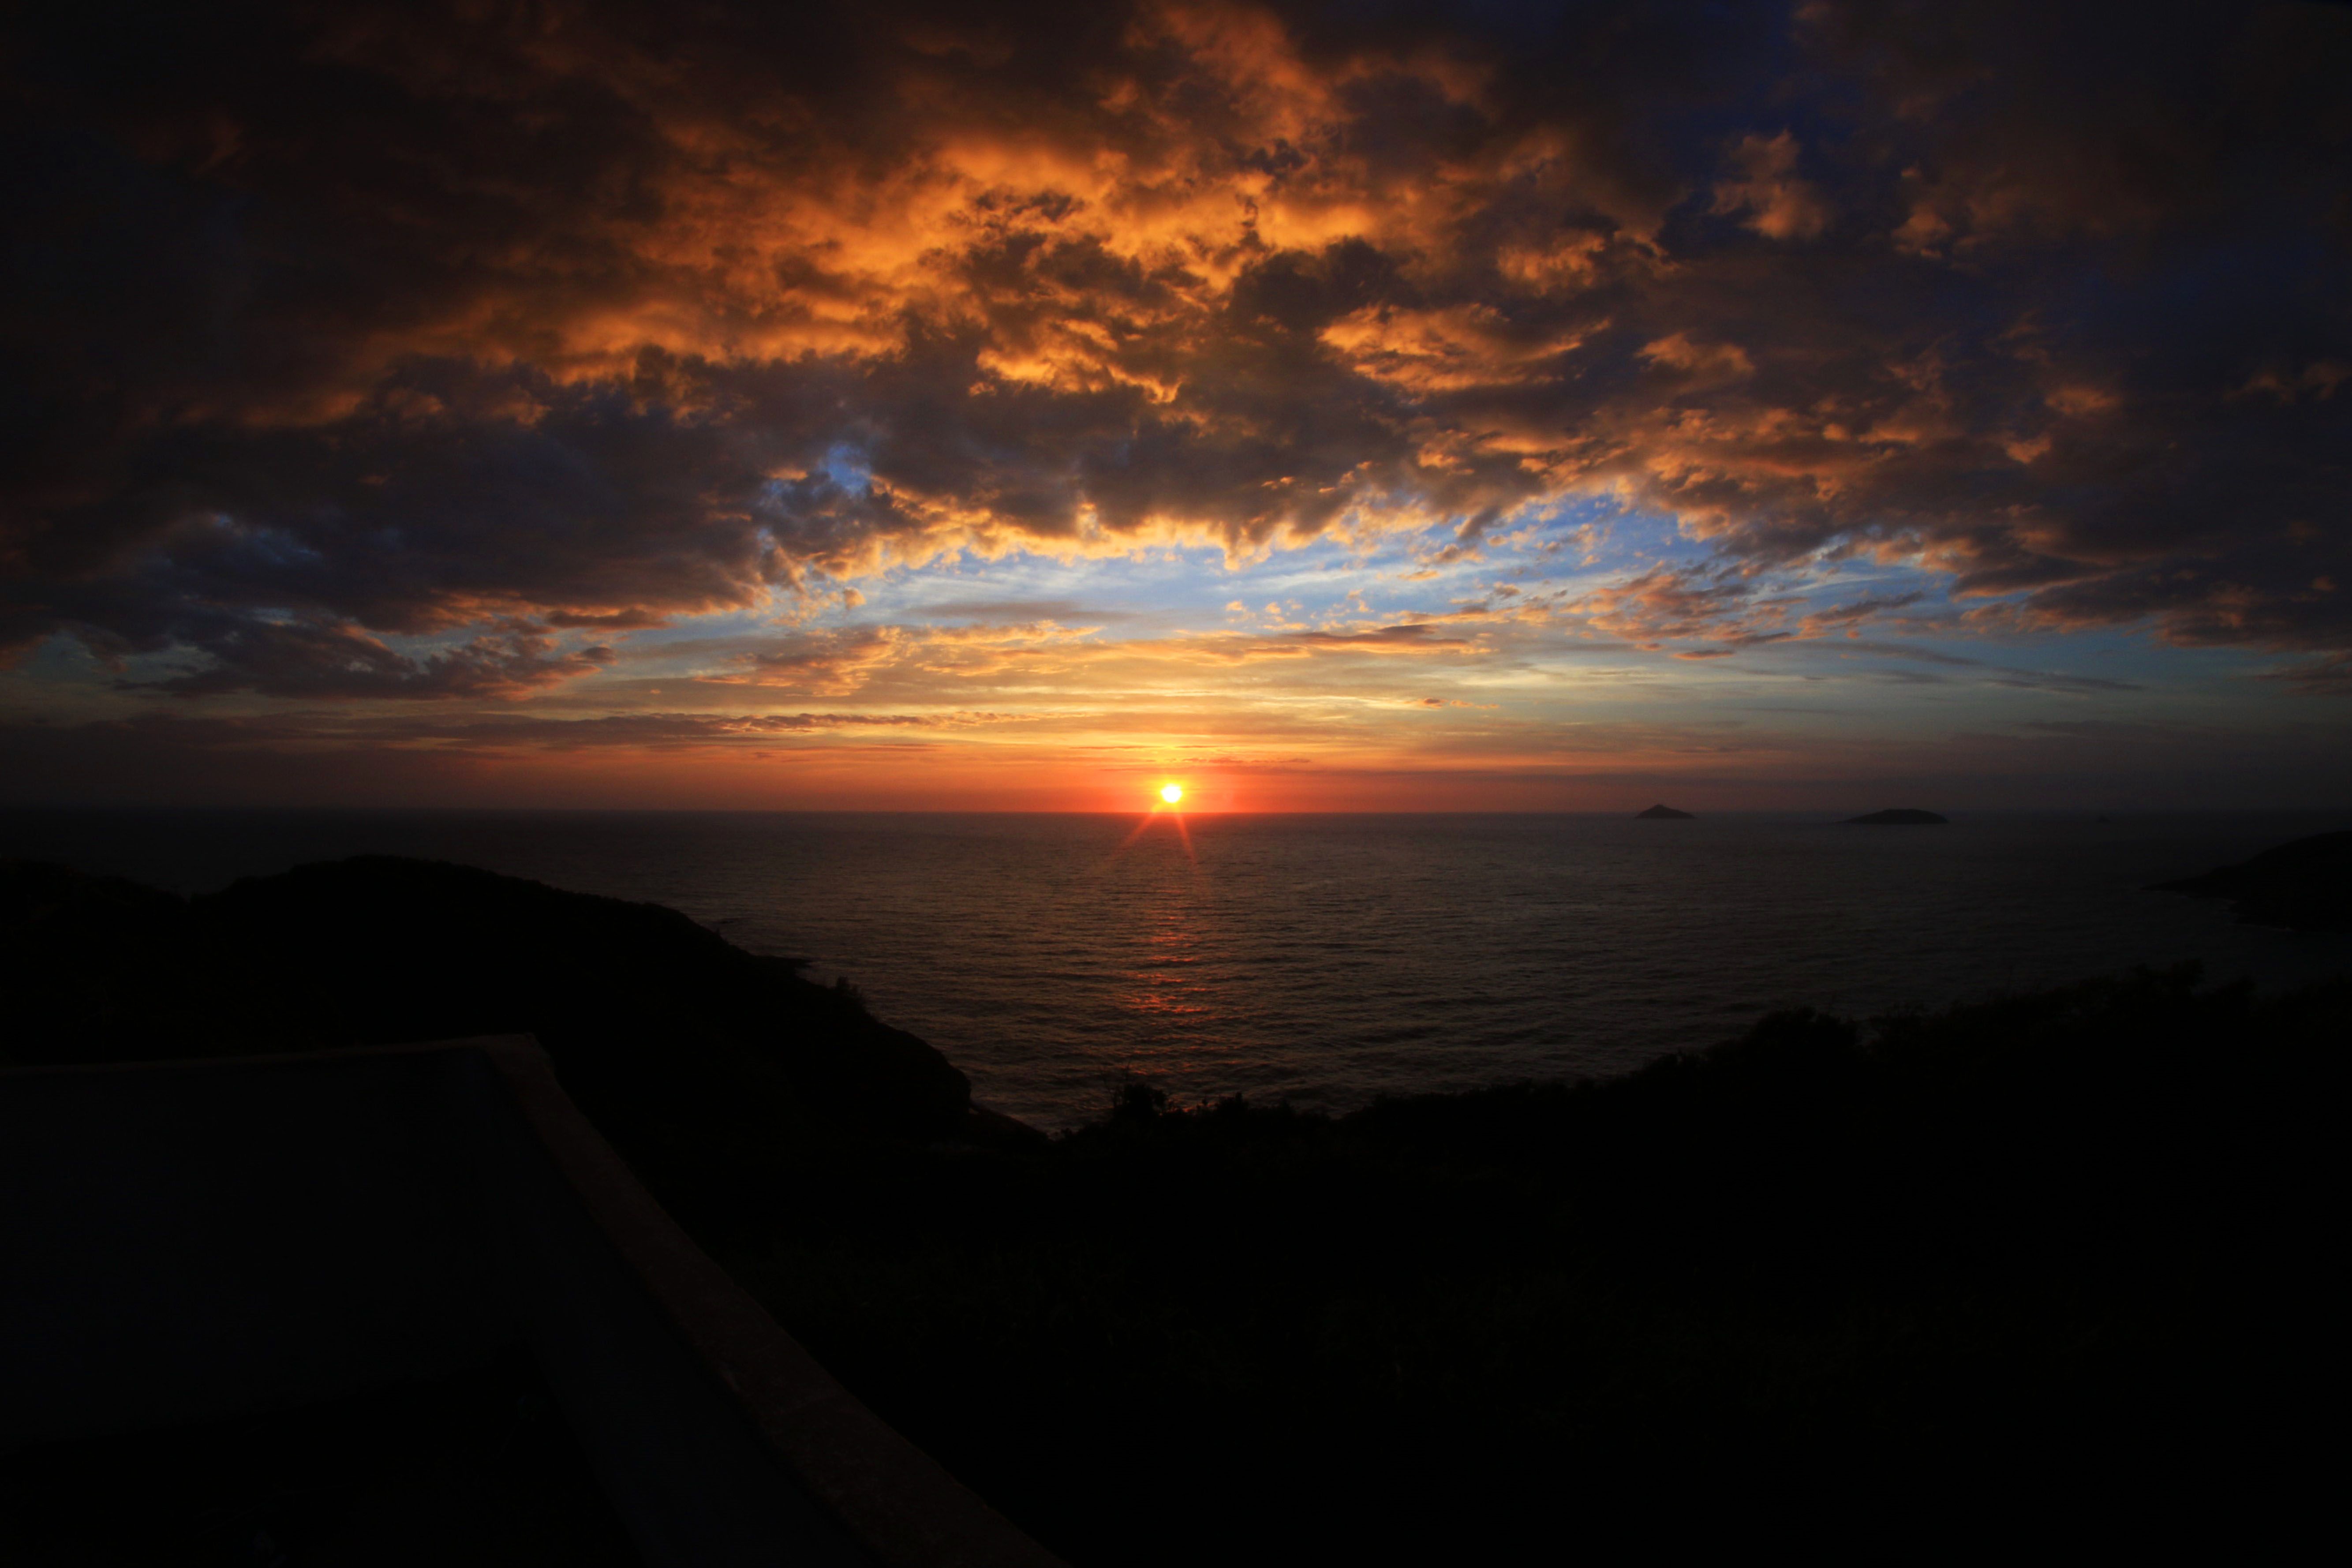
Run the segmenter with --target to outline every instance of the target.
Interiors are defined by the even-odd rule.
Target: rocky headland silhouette
[[[1636,814],[1636,820],[1686,820],[1695,819],[1695,814],[1659,804]]]
[[[2216,1510],[2244,1551],[2291,1521],[2336,1332],[2329,1255],[2352,984],[2265,997],[2176,968],[1868,1021],[1798,1008],[1614,1079],[1391,1100],[1338,1117],[1240,1100],[1180,1107],[1146,1079],[1127,1082],[1092,1125],[1050,1139],[976,1111],[953,1066],[787,961],[747,954],[676,912],[427,862],[372,858],[302,868],[192,900],[44,866],[0,868],[0,961],[15,1062],[236,1053],[524,1029],[541,1036],[571,1092],[681,1223],[876,1411],[1073,1563],[1500,1561],[1684,1543],[1883,1542],[1885,1521],[1935,1519],[1944,1544],[2062,1522],[2116,1541]]]
[[[2271,848],[2239,865],[2221,868],[2197,876],[2152,885],[2152,890],[2172,891],[2201,898],[2231,899],[2233,915],[2247,922],[2309,931],[2352,931],[2352,830],[2307,837]]]
[[[1843,826],[1916,826],[1948,825],[1948,818],[1929,811],[1909,808],[1896,808],[1874,812],[1845,820]]]
[[[773,1146],[881,1140],[962,1141],[1034,1137],[1024,1127],[972,1107],[966,1077],[924,1041],[875,1019],[853,990],[813,984],[792,960],[751,954],[669,908],[566,891],[467,867],[391,857],[363,857],[250,879],[192,899],[37,862],[0,866],[0,984],[12,1017],[0,1060],[23,1065],[263,1053],[524,1032],[539,1037],[573,1098],[632,1163],[660,1169],[676,1194],[733,1182]]]

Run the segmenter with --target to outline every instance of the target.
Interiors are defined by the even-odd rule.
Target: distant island
[[[1936,813],[1916,809],[1901,808],[1884,810],[1845,820],[1844,826],[1911,826],[1947,825],[1949,819]]]
[[[1663,820],[1666,819],[1684,820],[1696,819],[1694,814],[1660,804],[1636,814],[1636,819]]]
[[[2151,885],[2151,890],[2178,892],[2194,897],[2231,899],[2235,916],[2246,922],[2310,931],[2352,931],[2352,830],[2313,836],[2271,848],[2242,863],[2219,868],[2190,878]]]

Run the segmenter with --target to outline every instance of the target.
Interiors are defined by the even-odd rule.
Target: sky
[[[2321,4],[1192,5],[401,4],[23,7],[0,26],[7,224],[0,390],[0,804],[1126,810],[1177,781],[1196,810],[2336,807],[2352,788],[2352,6]]]

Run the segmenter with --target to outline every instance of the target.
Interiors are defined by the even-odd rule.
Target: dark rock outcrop
[[[1867,826],[1921,826],[1948,824],[1948,819],[1936,813],[1916,809],[1898,808],[1875,812],[1846,820],[1844,825]]]
[[[1637,814],[1636,820],[1685,820],[1696,819],[1694,814],[1659,804]]]
[[[2218,868],[2191,878],[2151,885],[2151,890],[2175,891],[2195,897],[2231,899],[2234,915],[2251,923],[2315,931],[2352,931],[2352,830],[2314,836],[2273,847],[2239,865]]]
[[[1106,1118],[1029,1161],[940,1160],[926,1184],[846,1189],[874,1213],[769,1269],[780,1313],[850,1384],[929,1442],[945,1464],[1080,1563],[1130,1562],[1138,1518],[1154,1520],[1156,1563],[1534,1563],[1560,1557],[1559,1476],[1578,1477],[1577,1537],[1637,1557],[1685,1517],[1750,1541],[1793,1495],[1810,1531],[1822,1499],[1908,1521],[2051,1511],[2103,1530],[2158,1483],[2213,1502],[2218,1532],[2243,1531],[2242,1489],[2209,1479],[2232,1456],[2299,1489],[2340,1331],[2319,1237],[2335,1226],[2350,984],[2267,1001],[2244,985],[2202,989],[2185,968],[1859,1025],[1808,1011],[1776,1015],[1726,1047],[1670,1057],[1606,1084],[1528,1084],[1386,1101],[1340,1119],[1237,1100],[1187,1110],[1131,1083]],[[2006,1480],[2024,1463],[2066,1482],[2027,1500]],[[1279,1475],[1276,1502],[1235,1478]],[[1172,1490],[1198,1504],[1155,1513]]]
[[[0,991],[10,998],[6,1058],[23,1064],[263,1053],[519,1032],[537,1035],[581,1107],[627,1152],[665,1127],[694,1129],[692,1140],[662,1138],[718,1169],[778,1143],[848,1139],[958,1139],[995,1125],[972,1109],[966,1078],[926,1042],[876,1020],[852,991],[809,982],[793,961],[747,952],[670,908],[575,893],[462,866],[390,857],[363,857],[240,882],[193,900],[43,864],[0,864]]]

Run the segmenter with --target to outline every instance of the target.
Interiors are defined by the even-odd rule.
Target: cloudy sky
[[[2338,805],[2352,783],[2352,7],[2326,4],[1246,5],[815,5],[402,4],[28,8],[0,32],[9,228],[0,407],[0,801],[1125,808],[1170,778],[1211,807],[1289,809]]]

